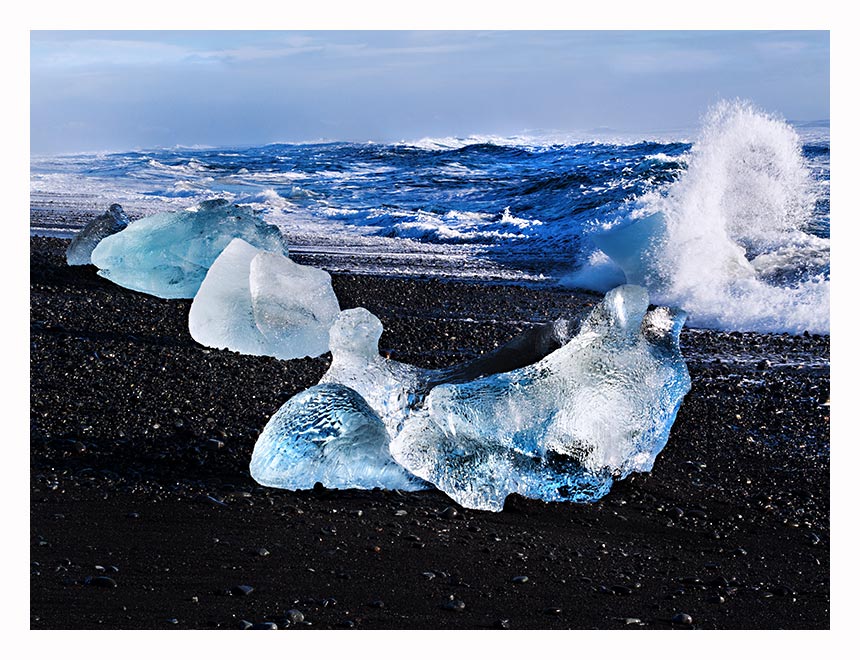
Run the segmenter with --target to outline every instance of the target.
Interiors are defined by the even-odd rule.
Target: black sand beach
[[[253,445],[266,420],[293,394],[316,383],[327,367],[328,357],[285,362],[201,347],[186,330],[189,301],[167,301],[125,290],[97,276],[93,267],[66,267],[63,239],[31,238],[31,627],[40,629],[219,628],[491,629],[496,628],[565,629],[827,629],[830,625],[829,337],[683,331],[682,342],[693,383],[654,470],[617,483],[605,500],[592,505],[551,504],[510,497],[500,514],[463,510],[438,491],[415,493],[316,490],[292,493],[258,486],[247,471]],[[364,306],[380,317],[386,329],[380,344],[394,359],[435,368],[472,358],[512,338],[530,324],[580,312],[598,298],[559,290],[337,274],[333,281],[342,307]]]

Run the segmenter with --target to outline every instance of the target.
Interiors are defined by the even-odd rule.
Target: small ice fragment
[[[85,227],[74,236],[66,250],[66,258],[68,265],[91,265],[91,254],[100,241],[108,236],[118,233],[127,227],[130,222],[120,204],[112,204],[106,212],[90,221]]]
[[[298,394],[285,403],[266,424],[254,447],[250,467],[251,476],[262,485],[293,490],[310,489],[318,482],[329,488],[337,488],[420,490],[429,487],[393,461],[388,450],[389,438],[382,421],[358,393],[342,384],[325,383],[310,388]]]
[[[650,471],[657,453],[664,447],[682,399],[690,387],[690,378],[678,344],[686,313],[666,308],[648,309],[648,292],[640,286],[626,285],[611,290],[584,321],[577,336],[533,365],[459,384],[441,384],[430,391],[420,408],[409,416],[389,447],[394,459],[412,473],[436,485],[464,507],[499,511],[510,492],[547,501],[594,501],[607,493],[614,479],[622,478],[633,471]]]
[[[203,201],[196,210],[157,214],[134,222],[124,230],[101,240],[92,253],[92,261],[99,269],[100,275],[124,287],[164,298],[193,298],[212,263],[234,238],[241,238],[257,248],[287,255],[287,243],[278,228],[265,222],[248,208],[232,205],[222,199]]]
[[[329,329],[339,312],[339,305],[331,284],[331,276],[324,270],[297,264],[284,255],[262,251],[238,238],[232,240],[211,266],[194,298],[189,313],[189,332],[198,343],[215,348],[224,348],[251,355],[267,355],[286,360],[310,356],[315,357],[328,351]]]

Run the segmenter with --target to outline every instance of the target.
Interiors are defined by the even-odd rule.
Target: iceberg
[[[101,240],[123,230],[129,225],[130,221],[120,204],[112,204],[106,212],[90,221],[85,227],[74,236],[66,250],[66,260],[68,265],[90,265],[92,252]]]
[[[124,287],[164,298],[193,298],[213,262],[234,238],[240,238],[259,249],[286,255],[288,251],[287,243],[278,228],[265,222],[249,208],[232,205],[224,199],[203,201],[196,210],[156,214],[136,221],[124,230],[103,238],[92,252],[92,263],[98,267],[100,275]]]
[[[215,348],[224,348],[250,355],[266,355],[286,360],[307,357],[316,357],[328,351],[329,330],[341,309],[331,284],[331,277],[325,270],[297,264],[285,255],[260,250],[239,237],[231,241],[210,267],[194,298],[189,313],[189,333],[199,344]]]
[[[427,488],[428,484],[413,476],[392,460],[388,447],[390,438],[381,419],[358,393],[342,384],[324,383],[301,392],[286,402],[267,423],[255,445],[250,464],[250,474],[261,485],[293,490],[309,489],[320,483],[329,488],[387,489],[418,490]]]
[[[547,501],[595,501],[607,493],[613,482],[635,471],[649,471],[666,441],[682,400],[690,387],[690,377],[679,347],[679,337],[686,315],[682,310],[659,307],[649,310],[648,292],[640,286],[624,285],[610,291],[582,323],[575,337],[534,364],[461,383],[443,383],[432,388],[418,409],[408,415],[389,447],[393,458],[413,474],[435,485],[464,507],[494,511],[501,510],[509,493]]]

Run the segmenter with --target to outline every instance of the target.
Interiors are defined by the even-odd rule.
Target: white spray
[[[811,178],[802,156],[799,137],[789,125],[754,108],[749,103],[723,101],[708,113],[701,136],[691,149],[687,171],[666,190],[640,197],[627,225],[594,236],[595,243],[610,245],[616,252],[610,255],[630,282],[650,287],[654,302],[682,307],[689,313],[689,325],[734,330],[829,333],[829,241],[804,232],[811,219],[814,201]],[[569,283],[585,285],[605,280],[605,285],[612,285],[612,269],[598,253]],[[632,227],[646,217],[654,229],[646,241]]]

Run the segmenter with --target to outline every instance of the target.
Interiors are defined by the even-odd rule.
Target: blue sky
[[[199,144],[225,146],[324,140],[389,141],[478,134],[515,135],[530,131],[574,133],[598,129],[644,133],[695,127],[708,106],[721,99],[740,97],[789,120],[829,119],[829,33],[820,31],[670,31],[515,31],[329,31],[283,32],[32,31],[30,42],[31,151],[42,154]]]

